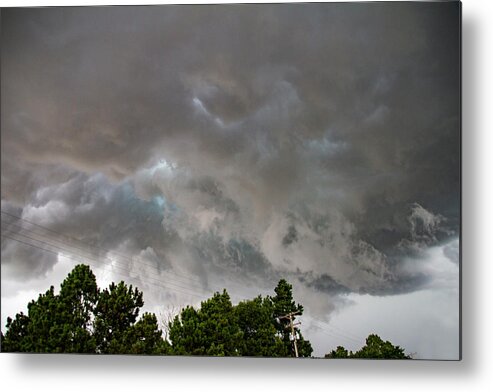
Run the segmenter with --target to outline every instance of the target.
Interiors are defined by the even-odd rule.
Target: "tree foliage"
[[[336,350],[333,350],[329,353],[325,355],[325,358],[348,358],[352,356],[352,352],[350,352],[342,346],[337,346]]]
[[[238,324],[237,314],[235,312],[228,293],[224,290],[222,294],[216,292],[213,297],[201,303],[201,308],[197,310],[190,306],[184,309],[178,317],[177,315],[169,328],[169,335],[172,345],[172,353],[178,355],[234,356],[240,355],[240,350],[242,334]]]
[[[275,290],[275,297],[257,297],[252,300],[243,301],[234,307],[226,290],[201,303],[200,309],[196,309],[190,306],[184,309],[169,325],[169,334],[173,355],[247,356],[257,356],[280,357],[294,356],[293,344],[290,339],[289,321],[278,319],[278,317],[294,311],[302,313],[303,309],[301,305],[295,303],[292,296],[292,286],[282,279]],[[310,342],[305,340],[298,330],[297,335],[300,356],[310,356],[313,351]]]
[[[47,323],[46,327],[54,327],[53,331],[45,331],[45,336],[48,336],[52,340],[53,348],[61,352],[88,353],[95,352],[96,344],[92,331],[92,324],[94,309],[98,299],[99,290],[97,286],[95,275],[87,265],[78,265],[71,271],[66,279],[62,282],[59,295],[54,295],[52,286],[50,296],[50,303],[53,309],[50,309],[51,321]],[[37,316],[32,318],[34,323],[40,318]],[[42,306],[39,310],[43,312],[46,308]],[[37,349],[42,350],[42,345]]]
[[[243,336],[242,345],[240,348],[241,355],[246,356],[285,357],[290,356],[290,352],[286,347],[282,339],[277,332],[274,320],[273,304],[270,298],[263,298],[259,296],[253,299],[240,302],[235,309],[238,319],[238,324]]]
[[[303,314],[303,306],[295,303],[292,293],[292,285],[282,278],[275,289],[276,295],[271,298],[273,306],[273,315],[276,320],[275,325],[278,334],[281,336],[287,351],[294,354],[293,342],[291,340],[291,332],[289,319],[282,316],[290,314],[296,314],[292,316],[293,323],[297,315],[299,316]],[[313,350],[310,342],[303,337],[301,331],[296,330],[298,353],[300,357],[308,357],[312,355]]]
[[[2,352],[60,353],[143,354],[167,354],[180,355],[295,357],[293,328],[300,357],[310,357],[313,351],[311,343],[304,338],[295,320],[303,314],[303,306],[295,302],[291,284],[282,278],[276,287],[274,296],[258,297],[233,305],[227,291],[217,292],[210,298],[202,302],[198,310],[189,305],[167,323],[167,340],[163,338],[156,316],[151,313],[145,313],[138,317],[144,304],[143,293],[137,288],[123,282],[110,284],[108,288],[101,290],[97,287],[96,277],[87,265],[77,265],[61,284],[58,295],[53,286],[27,305],[27,314],[20,312],[13,318],[7,318],[6,331],[0,335]],[[366,345],[354,353],[341,346],[327,354],[325,358],[354,358],[409,359],[402,348],[382,339],[377,335],[371,333],[366,340]]]
[[[166,345],[163,340],[154,315],[146,314],[138,321],[139,310],[143,305],[142,293],[137,288],[127,287],[123,281],[116,285],[112,283],[109,288],[102,291],[97,287],[96,279],[90,268],[85,265],[77,265],[61,284],[59,294],[55,294],[53,285],[48,291],[29,303],[27,315],[19,312],[14,319],[7,318],[6,332],[2,339],[2,351],[18,352],[57,353],[102,353],[125,354],[156,354],[166,350]]]
[[[115,350],[115,353],[120,353],[125,352],[131,354],[148,354],[152,355],[163,354],[167,354],[170,349],[169,344],[162,337],[162,332],[158,329],[157,319],[155,315],[151,313],[144,313],[140,319],[137,322],[126,329],[119,350]]]
[[[411,357],[405,354],[404,349],[398,346],[394,346],[391,342],[382,340],[377,334],[370,334],[366,340],[366,345],[354,353],[345,349],[344,347],[338,346],[336,350],[333,350],[329,353],[325,355],[325,358],[351,358],[374,359],[411,359]]]
[[[98,290],[95,277],[91,270],[86,265],[77,265],[62,283],[59,295],[55,294],[53,285],[45,294],[40,294],[37,300],[31,301],[28,305],[28,314],[18,313],[14,320],[8,317],[6,326],[7,330],[2,343],[2,351],[43,352],[87,353],[95,352],[96,346],[95,340],[91,332],[93,311],[97,300]]]
[[[370,334],[366,340],[366,345],[354,354],[354,358],[362,358],[385,359],[410,359],[410,357],[405,354],[403,349],[398,346],[394,346],[391,342],[387,341],[383,341],[378,335],[374,334]]]
[[[139,309],[143,306],[143,294],[137,288],[133,289],[131,285],[128,287],[122,281],[118,285],[111,283],[108,289],[105,289],[100,293],[98,302],[95,311],[94,334],[100,352],[103,353],[113,354],[122,352],[127,344],[128,336],[127,330],[135,324],[139,313]]]

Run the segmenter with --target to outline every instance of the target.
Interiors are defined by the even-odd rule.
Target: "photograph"
[[[10,353],[277,358],[315,360],[421,360],[460,361],[462,357],[462,270],[461,113],[462,5],[459,1],[365,2],[1,7],[1,353]]]

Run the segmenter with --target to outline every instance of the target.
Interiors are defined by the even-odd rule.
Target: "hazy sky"
[[[420,3],[361,3],[17,9],[2,9],[1,103],[2,323],[51,284],[57,285],[76,262],[91,262],[102,284],[122,278],[141,287],[148,308],[159,313],[203,299],[225,286],[235,301],[261,293],[270,294],[281,276],[293,283],[296,300],[305,306],[302,329],[320,356],[341,344],[356,350],[373,331],[423,358],[458,358],[458,333],[460,193],[460,9],[456,2]]]

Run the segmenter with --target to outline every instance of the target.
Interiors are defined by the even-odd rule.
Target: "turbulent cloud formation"
[[[428,269],[417,261],[428,248],[458,236],[460,203],[460,97],[459,4],[451,2],[437,3],[395,3],[248,5],[10,9],[2,10],[1,117],[2,212],[2,233],[33,244],[26,229],[36,222],[38,232],[64,233],[65,247],[88,244],[77,254],[97,260],[112,258],[129,274],[146,282],[170,272],[182,274],[182,291],[193,286],[185,278],[194,278],[199,289],[235,284],[255,291],[271,289],[281,275],[289,278],[317,315],[327,316],[340,293],[387,295],[416,291],[433,281]],[[58,258],[37,248],[2,238],[2,279],[22,281],[50,272]],[[443,251],[455,260],[459,248],[450,246]]]

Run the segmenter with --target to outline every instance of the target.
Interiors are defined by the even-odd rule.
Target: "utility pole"
[[[280,319],[288,319],[290,324],[288,328],[287,326],[286,329],[289,328],[291,329],[291,336],[293,337],[293,341],[295,353],[295,357],[297,358],[299,357],[297,345],[297,336],[295,332],[295,326],[301,324],[300,322],[294,323],[293,324],[294,318],[294,316],[300,313],[299,311],[295,311],[297,312],[292,312],[282,316],[278,317]]]

